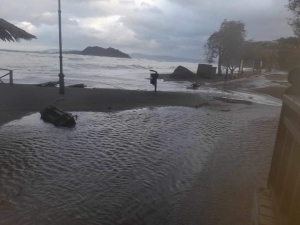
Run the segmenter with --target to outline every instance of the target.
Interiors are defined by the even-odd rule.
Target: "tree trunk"
[[[228,71],[229,69],[227,65],[226,72],[226,80],[228,75]]]
[[[221,71],[222,67],[221,69],[222,62],[219,56],[218,65],[218,75],[222,75],[222,69]]]
[[[226,71],[226,75],[225,80],[227,80],[228,74],[229,65],[229,61],[228,59]]]

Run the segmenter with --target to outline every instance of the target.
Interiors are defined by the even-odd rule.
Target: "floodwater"
[[[216,153],[216,149],[229,143],[238,145],[240,153],[250,146],[248,142],[243,146],[243,141],[250,137],[254,145],[258,132],[247,132],[247,127],[255,122],[256,129],[263,129],[267,139],[260,138],[257,145],[265,146],[264,152],[258,153],[267,155],[267,160],[271,153],[280,107],[261,105],[242,105],[227,112],[205,108],[198,109],[182,107],[149,108],[111,113],[100,113],[84,112],[76,113],[79,117],[75,128],[59,128],[43,122],[36,113],[2,126],[0,130],[1,149],[0,154],[0,199],[0,220],[3,225],[49,224],[64,225],[99,224],[103,225],[132,224],[166,225],[178,223],[189,224],[186,215],[190,218],[197,218],[196,214],[204,215],[211,208],[204,206],[200,208],[191,199],[201,193],[206,196],[214,196],[213,190],[205,185],[206,180],[201,180],[200,186],[198,178],[211,164],[211,160]],[[227,165],[213,161],[214,177],[223,176],[226,180],[226,172],[235,169],[235,164]],[[241,160],[241,162],[255,160],[262,165],[256,151],[245,153],[240,160],[236,154],[234,162]],[[261,179],[250,173],[247,178],[250,183]],[[204,224],[214,224],[212,220],[207,220]],[[264,179],[267,171],[260,171]],[[215,187],[217,180],[215,180],[210,187]],[[227,199],[224,195],[219,199]],[[226,151],[230,152],[230,148],[225,148]]]

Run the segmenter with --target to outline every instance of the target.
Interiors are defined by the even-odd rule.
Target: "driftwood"
[[[75,85],[70,85],[67,87],[74,88],[83,88],[87,86],[83,84],[73,84]]]
[[[53,81],[55,82],[48,82],[39,84],[36,86],[43,87],[57,87],[55,86],[59,84],[59,82],[57,81]]]
[[[200,83],[195,83],[197,82],[193,83],[189,86],[188,85],[187,89],[194,89],[194,90],[198,89],[201,85]]]

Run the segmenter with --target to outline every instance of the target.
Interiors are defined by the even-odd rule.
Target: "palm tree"
[[[19,42],[21,38],[22,39],[29,41],[29,40],[36,39],[36,37],[35,36],[30,34],[23,30],[8,22],[3,19],[0,18],[0,39],[3,41],[8,41]]]
[[[35,36],[30,34],[23,30],[8,22],[3,19],[0,18],[0,40],[4,41],[13,42],[19,42],[21,38],[22,39],[29,41],[29,40],[36,39],[36,37]],[[9,73],[4,75],[0,77],[0,81],[2,83],[4,83],[1,79],[2,78],[6,76],[10,75],[10,85],[14,84],[13,83],[13,80],[12,75],[13,71],[12,70],[4,69],[0,69],[0,70],[9,71]]]

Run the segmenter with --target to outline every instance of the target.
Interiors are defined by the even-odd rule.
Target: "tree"
[[[288,0],[289,2],[287,6],[288,9],[293,13],[294,17],[291,19],[290,19],[289,23],[292,27],[294,31],[295,35],[298,35],[296,36],[300,37],[300,0]]]
[[[281,70],[290,70],[296,67],[300,66],[300,38],[296,37],[289,37],[287,38],[281,38],[275,41],[262,41],[256,42],[252,40],[244,42],[241,48],[241,54],[240,58],[244,60],[244,64],[249,67],[253,67],[253,69],[260,69],[260,64],[262,61],[262,66],[268,71],[275,67]]]
[[[245,28],[245,24],[239,21],[227,21],[225,20],[222,24],[220,30],[222,32],[224,49],[224,57],[227,65],[226,76],[228,73],[228,69],[230,69],[232,75],[233,74],[235,69],[239,66],[241,58],[240,56],[241,50],[241,48],[245,40],[246,34]]]
[[[296,37],[290,37],[288,38],[281,38],[277,40],[278,46],[278,64],[280,69],[285,70],[290,70],[300,65],[300,39]]]
[[[251,62],[254,72],[254,69],[260,69],[260,64],[262,60],[263,66],[263,67],[269,71],[275,66],[277,66],[278,62],[278,45],[277,41],[263,41],[255,42],[252,40],[248,41],[247,41],[243,44],[242,51],[242,58],[243,58],[245,62],[246,60],[249,67]]]
[[[244,65],[246,65],[254,70],[255,64],[255,62],[258,57],[260,51],[258,47],[258,42],[254,42],[253,39],[252,39],[244,42],[241,48],[240,54],[240,58],[243,59],[244,63]]]
[[[207,41],[204,47],[206,60],[208,63],[213,63],[216,58],[218,58],[218,74],[221,75],[221,66],[225,64],[228,69],[231,63],[233,66],[237,60],[240,49],[244,41],[246,36],[245,25],[242,21],[230,21],[224,20],[220,27],[219,31],[212,34]],[[230,68],[236,68],[235,65]]]
[[[204,47],[205,48],[205,52],[206,60],[208,63],[213,63],[215,58],[218,58],[218,73],[220,76],[221,72],[221,68],[224,56],[223,46],[221,40],[222,40],[220,32],[214,32],[209,38],[207,42]]]

